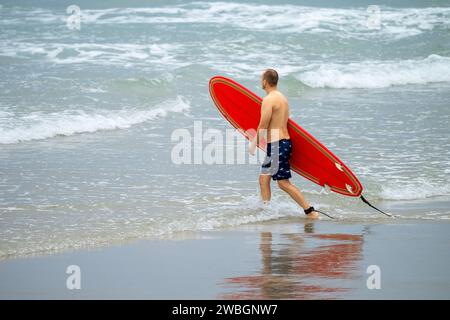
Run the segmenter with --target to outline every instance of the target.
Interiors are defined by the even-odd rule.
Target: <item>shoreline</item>
[[[0,262],[18,259],[35,258],[67,253],[75,253],[79,251],[88,251],[103,250],[110,247],[132,245],[137,242],[146,241],[173,240],[195,237],[203,232],[220,232],[262,225],[272,224],[295,223],[299,222],[304,223],[308,221],[305,217],[302,210],[296,207],[294,202],[285,195],[283,195],[292,205],[292,209],[297,210],[290,215],[279,216],[276,211],[281,209],[279,204],[283,203],[283,198],[277,198],[274,202],[273,212],[266,213],[262,206],[260,212],[253,216],[255,220],[251,220],[240,224],[220,225],[205,229],[179,230],[148,237],[140,237],[134,236],[127,238],[121,238],[107,237],[103,239],[101,234],[95,236],[93,242],[79,244],[75,241],[73,246],[57,247],[56,245],[54,249],[44,248],[38,251],[18,252],[5,254],[6,248],[0,257]],[[411,200],[380,201],[377,199],[370,201],[385,211],[393,214],[394,219],[385,216],[361,203],[349,203],[350,215],[340,207],[330,211],[327,205],[323,208],[319,205],[318,209],[330,214],[336,219],[332,222],[347,224],[374,224],[379,223],[383,224],[400,223],[421,223],[425,221],[446,223],[450,221],[450,199],[447,195],[430,198]],[[332,221],[327,217],[320,214],[320,222],[327,222]],[[283,208],[285,215],[287,209]]]

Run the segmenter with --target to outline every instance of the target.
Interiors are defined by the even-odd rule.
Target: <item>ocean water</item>
[[[403,219],[429,219],[447,222],[450,218],[450,7],[449,1],[382,1],[377,8],[360,1],[282,1],[275,5],[270,1],[237,2],[177,1],[0,1],[0,259],[86,247],[94,247],[146,238],[165,237],[185,231],[207,230],[277,219],[294,219],[303,212],[275,187],[273,203],[267,209],[259,202],[257,178],[260,167],[256,164],[175,164],[171,155],[176,142],[171,137],[176,129],[185,129],[194,135],[194,121],[201,121],[204,129],[225,130],[231,128],[214,106],[208,94],[208,79],[219,74],[234,78],[261,96],[259,77],[264,68],[273,67],[280,72],[280,88],[289,98],[292,118],[325,144],[353,170],[363,185],[365,198]],[[381,221],[385,218],[356,199],[328,193],[300,176],[292,178],[312,204],[346,221]],[[80,30],[67,23],[67,6],[77,4],[81,10]],[[242,137],[237,143],[246,144]]]

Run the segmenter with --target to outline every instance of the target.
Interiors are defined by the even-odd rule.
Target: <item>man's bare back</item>
[[[287,127],[287,123],[289,118],[289,109],[288,102],[286,98],[282,93],[277,90],[272,90],[263,100],[263,104],[271,106],[272,113],[270,121],[268,127],[268,131],[267,136],[268,142],[271,142],[290,138]]]

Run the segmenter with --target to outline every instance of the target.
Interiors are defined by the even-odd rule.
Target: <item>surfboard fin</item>
[[[387,213],[377,208],[371,204],[361,195],[360,197],[362,201],[371,207],[385,215],[389,217],[393,217],[392,214]]]

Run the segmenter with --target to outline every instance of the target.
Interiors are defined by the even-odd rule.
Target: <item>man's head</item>
[[[278,74],[276,70],[272,69],[268,69],[264,71],[261,78],[262,89],[266,90],[267,89],[272,87],[276,87],[278,82]]]

